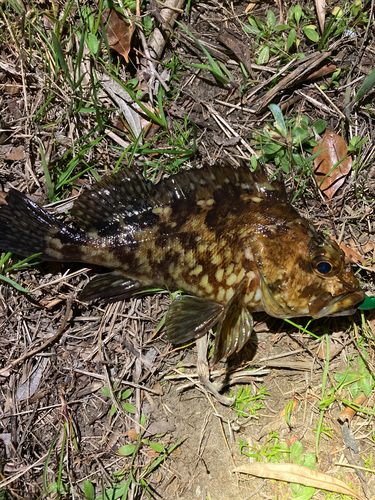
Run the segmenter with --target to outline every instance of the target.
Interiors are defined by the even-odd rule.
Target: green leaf
[[[110,415],[113,416],[116,412],[117,409],[115,404],[114,403],[111,407],[110,411]]]
[[[273,29],[276,23],[276,17],[272,10],[269,10],[267,14],[267,26],[272,29]]]
[[[264,147],[264,151],[266,155],[272,155],[278,152],[282,147],[282,145],[275,143],[269,143]]]
[[[149,444],[151,448],[155,451],[159,453],[162,453],[164,451],[164,447],[161,443],[151,442]]]
[[[106,387],[101,387],[101,389],[103,393],[106,397],[110,397],[111,395],[109,389]]]
[[[293,443],[290,448],[290,454],[291,462],[293,462],[294,463],[296,459],[302,455],[303,451],[303,446],[301,442],[297,441]]]
[[[315,488],[306,486],[298,485],[302,489],[297,493],[293,493],[293,488],[292,491],[292,496],[293,500],[310,500],[314,494],[315,492]],[[294,483],[290,484],[293,485],[293,484]]]
[[[308,468],[316,470],[316,458],[315,454],[311,453],[305,453],[304,458],[304,466],[308,467]]]
[[[308,39],[314,42],[318,42],[319,40],[319,36],[317,32],[313,29],[310,27],[304,27],[303,30],[305,34]]]
[[[354,99],[354,103],[361,99],[367,94],[369,93],[371,89],[375,86],[375,70],[374,68],[368,77],[367,77],[362,85],[358,91]]]
[[[321,119],[322,120],[316,120],[318,121],[314,122],[313,126],[318,134],[322,134],[326,128],[327,124],[327,122],[326,121]]]
[[[90,33],[87,35],[86,42],[92,56],[96,56],[96,55],[98,52],[99,46],[99,42],[95,34]]]
[[[122,405],[125,411],[129,412],[130,413],[135,414],[136,412],[136,410],[134,406],[129,403],[122,403]]]
[[[93,484],[90,481],[86,480],[83,483],[83,489],[85,496],[86,500],[94,500],[95,496],[95,492]]]
[[[132,392],[130,389],[128,389],[122,393],[121,396],[121,400],[123,400],[129,398],[131,396]]]
[[[374,385],[369,379],[365,378],[363,379],[362,379],[360,384],[361,388],[368,399],[371,396]]]
[[[243,31],[246,33],[257,35],[259,35],[261,33],[259,29],[255,26],[243,26]]]
[[[298,25],[300,20],[302,16],[302,9],[300,5],[299,4],[295,6],[294,11],[294,17],[296,21],[297,25]]]
[[[375,308],[375,296],[366,296],[364,300],[357,308],[361,310],[370,310]]]
[[[118,452],[119,454],[124,456],[128,456],[132,455],[135,451],[137,447],[137,445],[132,444],[130,445],[125,445],[119,448]]]
[[[283,31],[289,29],[290,29],[292,28],[288,25],[286,25],[282,24],[284,25],[279,25],[274,27],[274,31]]]
[[[281,136],[285,139],[287,138],[287,129],[281,109],[276,105],[274,104],[270,104],[269,107],[274,117],[275,121],[275,125],[277,130]]]
[[[296,31],[294,28],[290,30],[287,40],[287,50],[289,51],[292,46],[293,46],[296,36]]]
[[[269,60],[269,58],[270,50],[268,45],[263,45],[265,46],[262,46],[259,52],[259,55],[257,59],[257,64],[262,65],[262,64],[266,64]]]

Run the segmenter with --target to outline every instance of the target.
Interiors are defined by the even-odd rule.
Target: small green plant
[[[292,202],[296,201],[304,192],[307,181],[311,178],[312,170],[312,164],[315,157],[312,154],[313,147],[317,144],[313,134],[321,134],[326,128],[326,120],[318,120],[311,125],[309,117],[304,115],[285,121],[281,110],[276,104],[271,104],[269,107],[274,117],[274,123],[269,123],[261,130],[256,131],[253,138],[253,147],[261,152],[259,159],[262,163],[274,163],[277,168],[276,173],[280,170],[286,174],[290,174],[293,170],[295,181],[298,186],[293,198]],[[304,157],[307,155],[308,159]]]
[[[9,266],[7,265],[13,254],[10,251],[1,255],[0,260],[0,280],[4,281],[23,293],[31,293],[13,280],[4,275],[11,272],[17,272],[38,265],[39,262],[30,262],[42,254],[37,253],[13,264]]]
[[[263,386],[256,394],[252,395],[252,387],[247,385],[244,387],[241,386],[238,390],[237,394],[231,391],[231,397],[235,397],[235,401],[232,407],[237,411],[236,417],[249,417],[253,415],[256,415],[257,411],[263,408],[261,401],[265,399],[269,394]]]
[[[340,384],[340,389],[344,388],[348,388],[350,391],[352,399],[356,399],[362,392],[369,398],[375,385],[375,378],[373,374],[369,371],[365,362],[362,356],[359,356],[357,360],[358,367],[356,370],[348,368],[345,372],[340,372],[336,373],[334,378]]]
[[[306,161],[303,156],[304,152],[312,153],[312,149],[317,143],[314,137],[314,129],[316,133],[321,134],[326,128],[326,120],[317,120],[311,127],[309,124],[309,117],[302,115],[292,119],[285,121],[281,110],[276,104],[270,104],[269,107],[273,115],[275,120],[273,124],[267,124],[262,131],[258,131],[254,137],[254,147],[263,151],[259,161],[266,163],[271,161],[285,173],[290,173],[291,165],[302,169],[306,169]]]
[[[246,442],[239,439],[239,443],[240,453],[254,459],[258,462],[262,462],[262,461],[275,463],[285,461],[286,457],[290,454],[289,445],[285,442],[279,442],[279,436],[277,432],[272,432],[264,445],[255,445],[251,446]],[[248,448],[248,451],[245,450]]]
[[[243,30],[247,33],[255,35],[255,51],[257,55],[256,62],[261,65],[268,63],[271,55],[275,55],[287,57],[298,48],[303,38],[316,43],[320,39],[315,27],[309,20],[312,16],[304,13],[301,6],[298,3],[295,7],[289,7],[288,24],[277,25],[276,17],[272,10],[268,11],[265,23],[253,16],[248,18],[250,26],[244,25]],[[304,57],[304,53],[298,53],[295,55],[299,58]],[[283,34],[288,35],[285,42]]]
[[[131,404],[125,401],[127,399],[131,397],[132,393],[131,389],[127,389],[123,392],[119,390],[114,392],[115,396],[126,412],[133,414],[137,413],[135,407]],[[102,387],[101,389],[104,395],[110,398],[111,394],[110,390],[106,387]],[[117,405],[113,404],[110,411],[111,417],[115,414],[117,410]],[[117,387],[115,383],[114,388]]]

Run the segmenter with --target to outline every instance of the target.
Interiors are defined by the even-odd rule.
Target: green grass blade
[[[72,82],[68,66],[64,56],[62,48],[59,42],[57,37],[53,31],[52,33],[52,40],[54,49],[61,67],[72,89],[74,88],[73,82]]]
[[[4,281],[11,285],[19,291],[29,294],[33,292],[27,290],[17,283],[11,279],[5,276],[0,274],[0,280]]]
[[[357,102],[370,92],[370,91],[375,85],[375,70],[374,68],[368,77],[367,77],[362,85],[358,91],[354,99],[354,102]]]

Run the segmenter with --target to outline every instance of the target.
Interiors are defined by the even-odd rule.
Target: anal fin
[[[98,275],[89,282],[80,294],[79,299],[85,301],[91,301],[99,298],[104,303],[114,302],[127,299],[131,297],[136,293],[145,289],[145,286],[139,282],[125,277],[117,271]]]
[[[215,348],[213,360],[213,365],[222,359],[242,349],[242,348],[249,339],[253,330],[253,317],[243,302],[244,295],[249,281],[245,278],[241,282],[232,298],[225,307],[222,317],[218,325],[215,342]]]
[[[224,309],[222,305],[211,300],[192,296],[181,296],[172,303],[166,315],[165,326],[168,339],[171,343],[178,344],[182,344],[201,337],[211,328],[217,323]]]

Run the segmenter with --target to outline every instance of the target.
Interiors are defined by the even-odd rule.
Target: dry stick
[[[171,29],[179,14],[175,9],[180,9],[185,5],[185,0],[166,0],[164,6],[166,7],[162,9],[160,13],[165,22],[163,28],[167,28]],[[152,54],[155,59],[160,59],[161,56],[166,44],[166,40],[163,35],[159,28],[156,28],[151,35],[149,39],[149,47]],[[174,7],[173,11],[170,7]]]
[[[160,396],[160,392],[152,389],[146,386],[118,378],[112,377],[113,382],[117,382],[121,381],[126,385],[146,391],[150,392],[155,395]],[[104,381],[106,381],[106,377],[103,375],[98,374],[94,372],[91,372],[79,369],[73,368],[73,371],[87,376],[93,378]],[[66,370],[70,370],[70,368],[65,368]],[[67,403],[70,404],[72,403]]]
[[[65,314],[62,321],[61,325],[55,335],[51,337],[39,347],[23,355],[19,358],[13,361],[7,366],[0,370],[0,375],[5,372],[8,371],[21,362],[33,356],[43,350],[49,345],[55,342],[63,332],[70,313],[73,301],[73,297],[69,296],[67,300],[67,304]]]
[[[140,28],[139,32],[142,43],[143,48],[149,68],[151,73],[151,77],[149,83],[150,92],[153,87],[153,85],[155,78],[156,78],[167,92],[171,90],[158,73],[152,61],[151,55],[150,54],[145,36],[143,32],[142,28]]]
[[[319,109],[321,109],[327,112],[328,113],[332,114],[338,112],[335,110],[333,110],[327,106],[308,95],[301,91],[297,91],[296,93],[301,96],[302,96],[309,102]]]
[[[297,67],[297,68],[287,75],[277,84],[270,90],[266,94],[259,102],[257,110],[259,113],[264,110],[267,106],[273,100],[277,94],[304,79],[307,75],[311,73],[314,68],[331,55],[334,47],[328,51],[321,53],[316,54],[313,58],[309,58]]]
[[[21,477],[30,470],[42,464],[44,464],[49,452],[48,452],[40,458],[37,462],[26,467],[22,470],[11,477],[1,482],[0,483],[0,489],[1,489],[10,484]]]
[[[345,116],[339,109],[331,100],[315,82],[314,85],[317,89],[331,105],[341,117],[342,118],[346,121],[346,117]]]

